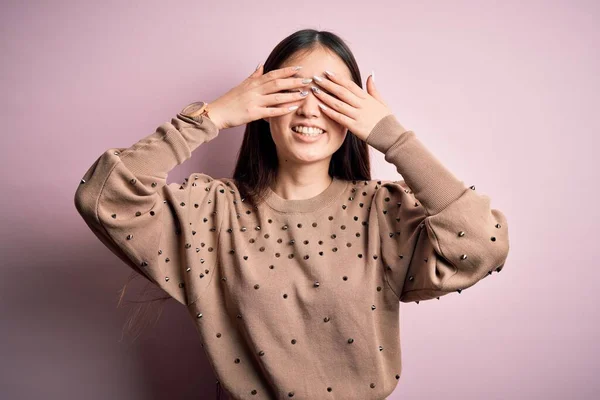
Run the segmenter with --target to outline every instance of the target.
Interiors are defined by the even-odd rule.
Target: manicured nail
[[[296,66],[292,69],[297,70],[298,70],[302,68],[302,66]]]
[[[320,93],[320,89],[317,87],[313,86],[312,85],[311,90],[316,94]]]
[[[309,92],[307,91],[301,91],[300,94],[302,97],[306,97],[307,96]]]
[[[322,78],[315,75],[313,76],[314,80],[316,80],[317,82],[321,82],[322,80]]]
[[[296,105],[294,106],[290,106],[288,109],[291,111],[295,110],[299,107]]]
[[[372,74],[371,74],[373,82],[375,82],[375,74],[374,70],[372,70]]]
[[[307,79],[303,79],[302,82],[303,84],[307,84],[312,82],[312,79],[310,78],[305,78]]]
[[[259,69],[262,64],[262,62],[258,64],[255,70],[256,71]]]
[[[319,107],[323,110],[327,110],[327,107],[321,104],[318,104]]]
[[[325,73],[330,76],[335,76],[335,74],[333,72],[326,70]]]

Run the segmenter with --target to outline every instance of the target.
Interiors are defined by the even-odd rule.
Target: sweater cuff
[[[416,197],[429,215],[437,214],[462,195],[467,189],[464,183],[455,176],[432,154],[416,136],[414,132],[406,129],[398,122],[394,115],[390,114],[379,121],[367,138],[366,142],[385,155],[385,160],[395,165],[397,170]]]
[[[385,154],[390,147],[397,141],[400,135],[407,131],[399,122],[396,118],[394,114],[389,114],[381,119],[375,126],[367,137],[366,142],[379,151]]]

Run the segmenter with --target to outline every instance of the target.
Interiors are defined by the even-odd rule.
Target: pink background
[[[511,249],[504,271],[459,294],[400,307],[404,371],[392,399],[591,399],[600,397],[599,324],[597,288],[600,272],[596,254],[599,217],[598,113],[600,102],[599,29],[600,7],[596,1],[369,1],[365,2],[287,1],[94,1],[2,2],[0,32],[0,112],[4,144],[0,148],[2,252],[0,293],[0,399],[193,399],[214,397],[215,379],[185,308],[171,300],[156,327],[146,330],[134,344],[119,340],[128,309],[115,309],[118,291],[130,272],[90,231],[74,209],[73,196],[82,175],[106,148],[132,145],[193,100],[213,100],[248,76],[282,38],[300,28],[330,30],[343,37],[354,51],[365,79],[374,68],[378,88],[403,125],[414,131],[436,156],[466,184],[491,197],[493,206],[508,216]],[[180,181],[196,170],[217,177],[230,176],[243,131],[241,127],[224,131],[169,175],[169,182]],[[373,178],[396,179],[398,174],[373,148]]]

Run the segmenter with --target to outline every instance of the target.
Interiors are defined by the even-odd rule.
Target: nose
[[[301,101],[297,110],[297,114],[302,115],[308,118],[313,117],[317,117],[321,115],[321,110],[318,104],[321,103],[319,99],[314,94],[310,87],[307,87],[302,90],[307,90],[309,93],[304,100]]]

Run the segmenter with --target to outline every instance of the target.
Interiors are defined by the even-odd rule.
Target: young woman
[[[468,288],[504,266],[509,247],[505,215],[490,206],[490,198],[464,185],[430,153],[413,133],[402,126],[379,95],[371,74],[363,91],[358,66],[348,46],[334,33],[304,29],[285,38],[255,72],[216,101],[193,103],[130,148],[111,148],[100,156],[83,177],[74,198],[78,210],[98,238],[132,268],[188,308],[219,384],[235,399],[382,399],[394,391],[402,369],[399,330],[399,303],[432,299]],[[221,130],[246,124],[245,133],[233,177],[216,179],[200,172],[191,174],[183,184],[165,183],[172,168],[188,159],[196,148],[214,139]],[[384,154],[386,161],[393,163],[404,180],[371,180],[368,144]]]

